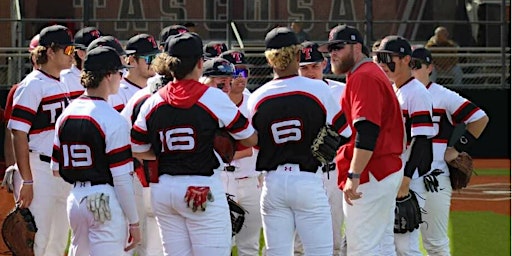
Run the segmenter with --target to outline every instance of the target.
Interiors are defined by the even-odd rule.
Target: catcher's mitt
[[[463,188],[467,186],[470,181],[473,171],[473,162],[471,157],[465,152],[461,152],[457,158],[448,163],[450,173],[450,177],[451,185],[453,190],[458,190]]]
[[[232,228],[232,236],[236,235],[242,228],[243,224],[245,220],[245,214],[248,213],[243,207],[232,199],[233,195],[227,194],[226,195],[230,211],[231,220]]]
[[[236,142],[234,138],[225,130],[218,129],[215,134],[214,141],[213,146],[214,144],[214,149],[221,157],[224,163],[230,163],[233,159],[236,149]]]
[[[2,236],[5,243],[11,252],[15,255],[21,255],[26,256],[34,255],[33,247],[34,243],[35,234],[37,230],[36,224],[33,216],[28,208],[21,208],[17,207],[8,214],[3,223],[2,228]]]
[[[418,228],[421,223],[422,223],[421,210],[418,202],[416,196],[413,191],[409,191],[409,195],[405,198],[396,200],[395,217],[394,229],[394,233],[402,233],[411,232]]]
[[[324,125],[326,126],[322,127],[313,142],[311,149],[313,156],[322,163],[325,164],[332,162],[340,145],[341,141],[341,136],[328,125]]]

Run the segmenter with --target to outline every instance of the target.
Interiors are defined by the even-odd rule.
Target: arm
[[[252,135],[245,139],[240,140],[241,144],[248,147],[253,147],[253,146],[257,145],[258,140],[258,136],[256,130]]]
[[[233,158],[233,160],[239,159],[252,156],[252,148],[245,148],[247,149],[240,150],[235,152],[235,154]]]
[[[13,139],[14,151],[16,157],[15,159],[22,178],[24,182],[23,183],[20,189],[20,194],[19,199],[22,208],[27,208],[30,204],[33,198],[32,176],[29,159],[28,135],[25,132],[17,130],[12,130]]]
[[[12,138],[11,130],[6,127],[5,128],[4,147],[4,154],[5,162],[6,166],[10,166],[15,164],[16,163],[15,158],[13,145]]]
[[[466,131],[456,143],[453,147],[447,147],[445,154],[445,161],[449,162],[454,160],[458,156],[460,152],[469,150],[474,142],[478,139],[487,125],[489,120],[488,116],[486,115],[475,121],[468,123],[466,127]],[[468,138],[467,143],[463,144],[461,142],[462,137]]]
[[[144,152],[134,152],[132,153],[134,158],[146,160],[156,160],[156,157],[152,149],[149,150]]]

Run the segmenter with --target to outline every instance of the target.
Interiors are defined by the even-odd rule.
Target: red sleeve
[[[3,118],[7,123],[10,118],[12,113],[13,101],[14,95],[16,90],[19,86],[19,84],[16,84],[12,86],[9,92],[7,97],[6,102]]]
[[[350,94],[351,104],[351,113],[353,121],[363,120],[367,120],[379,126],[381,126],[382,115],[384,107],[383,105],[382,90],[383,85],[378,80],[365,76],[360,75],[351,78],[351,82],[350,91],[346,92]]]

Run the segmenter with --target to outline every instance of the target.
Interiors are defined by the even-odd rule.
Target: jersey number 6
[[[281,144],[285,143],[289,141],[297,141],[301,140],[302,136],[302,124],[300,120],[293,119],[291,120],[282,121],[271,124],[271,128],[272,134],[273,139],[276,144]]]

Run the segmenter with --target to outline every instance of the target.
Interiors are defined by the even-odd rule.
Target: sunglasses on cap
[[[67,45],[69,46],[59,46],[59,48],[63,49],[64,54],[69,56],[73,55],[73,54],[75,51],[75,46],[71,45]]]
[[[156,57],[156,55],[148,55],[144,56],[141,56],[137,57],[144,60],[146,64],[150,65],[152,62]]]
[[[389,63],[393,63],[392,57],[393,58],[395,56],[400,57],[400,55],[396,54],[389,53],[385,52],[380,52],[376,53],[377,58],[377,62],[380,63],[388,64]]]
[[[249,70],[247,69],[239,68],[241,69],[235,68],[233,75],[234,78],[242,77],[244,78],[248,78],[249,74]]]

